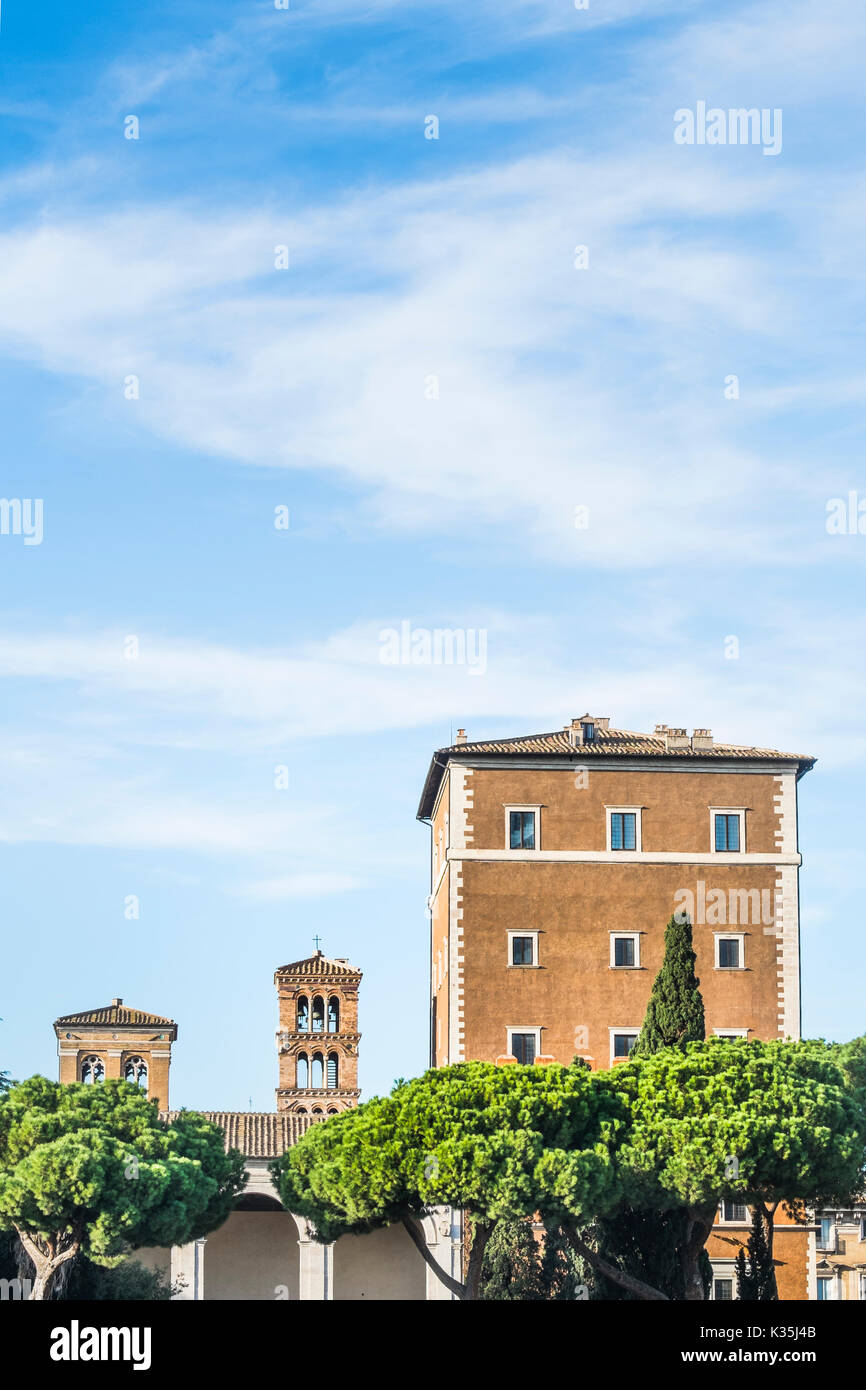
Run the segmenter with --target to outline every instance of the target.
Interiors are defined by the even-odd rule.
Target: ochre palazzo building
[[[689,912],[709,1032],[754,1038],[800,1036],[797,783],[815,760],[798,754],[714,742],[710,731],[657,727],[652,736],[609,728],[608,718],[586,715],[559,732],[473,743],[460,731],[456,744],[433,755],[418,813],[431,826],[431,1059],[436,1066],[465,1059],[532,1061],[537,1057],[567,1063],[580,1054],[595,1068],[606,1068],[627,1056],[642,1022],[651,986],[663,959],[665,926],[674,910]]]
[[[429,768],[417,816],[430,825],[430,1055],[433,1066],[478,1059],[502,1064],[586,1061],[596,1070],[625,1060],[642,1024],[652,984],[664,957],[664,926],[677,910],[690,916],[708,1033],[750,1039],[799,1038],[800,1028],[797,785],[816,760],[796,753],[716,742],[710,730],[657,726],[651,735],[610,728],[609,718],[587,714],[550,733],[475,742],[459,730],[456,744],[436,751]],[[777,1282],[783,1299],[804,1299],[820,1295],[816,1258],[817,1225],[795,1225],[781,1209],[776,1220]],[[747,1237],[750,1213],[739,1203],[725,1203],[707,1247],[713,1267],[712,1298],[735,1298],[734,1256]]]

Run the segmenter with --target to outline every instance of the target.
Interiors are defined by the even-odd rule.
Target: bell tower
[[[60,1017],[53,1023],[58,1045],[60,1083],[81,1082],[92,1084],[108,1079],[125,1079],[140,1087],[162,1112],[169,1110],[169,1073],[172,1044],[177,1038],[177,1025],[173,1020],[125,1005],[122,998],[116,996],[109,1005]]]
[[[279,968],[273,978],[278,992],[279,1024],[277,1039],[279,1062],[279,1082],[276,1094],[277,1110],[323,1118],[357,1105],[360,1093],[358,1086],[358,994],[362,974],[343,958],[327,959],[319,949],[311,957]]]

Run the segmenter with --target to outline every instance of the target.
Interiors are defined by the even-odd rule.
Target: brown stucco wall
[[[665,925],[674,909],[675,893],[704,876],[703,866],[526,862],[464,862],[464,980],[466,1057],[493,1060],[506,1051],[506,1026],[542,1026],[542,1052],[566,1064],[578,1049],[598,1068],[609,1065],[609,1027],[641,1026],[652,982],[663,960]],[[715,1028],[749,1028],[749,1036],[777,1037],[776,938],[758,925],[744,928],[746,970],[715,969],[714,926],[695,925],[693,935],[709,1033]],[[707,884],[724,889],[748,886],[773,890],[773,866],[711,866],[706,871]],[[511,968],[507,962],[507,930],[539,930],[539,968]],[[610,931],[640,931],[640,969],[628,970],[610,968]],[[588,1028],[587,1046],[575,1048],[575,1029]]]

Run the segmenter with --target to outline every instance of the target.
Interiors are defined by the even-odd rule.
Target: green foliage
[[[80,1255],[75,1261],[63,1295],[63,1301],[161,1301],[171,1299],[172,1287],[162,1271],[150,1269],[136,1260],[126,1260],[115,1268],[104,1268]]]
[[[554,1066],[499,1067],[488,1063],[472,1062],[433,1070],[399,1087],[387,1098],[377,1098],[311,1129],[270,1168],[286,1207],[311,1219],[321,1239],[332,1240],[346,1232],[361,1232],[423,1214],[430,1207],[450,1204],[487,1223],[533,1215],[543,1192],[552,1214],[566,1210],[586,1214],[605,1207],[615,1184],[609,1137],[625,1115],[623,1102],[583,1069]]]
[[[108,1081],[98,1085],[58,1084],[37,1076],[15,1086],[0,1098],[0,1226],[21,1231],[50,1248],[62,1238],[95,1262],[110,1266],[134,1248],[185,1243],[214,1229],[224,1221],[245,1181],[241,1154],[225,1154],[222,1132],[195,1112],[182,1112],[169,1126],[160,1121],[156,1109],[137,1088],[123,1081]]]
[[[577,1258],[567,1241],[561,1226],[548,1226],[544,1235],[541,1263],[541,1281],[546,1299],[554,1301],[572,1301],[578,1297],[578,1290],[583,1288],[585,1282],[582,1278]]]
[[[668,1209],[676,1202],[689,1207],[714,1207],[725,1197],[749,1203],[796,1200],[830,1203],[847,1200],[859,1185],[866,1149],[866,1124],[861,1095],[852,1089],[830,1046],[816,1042],[735,1041],[712,1039],[621,1064],[611,1075],[611,1082],[628,1102],[632,1125],[618,1156],[624,1184],[637,1201]]]
[[[632,1055],[646,1057],[666,1047],[684,1047],[688,1042],[704,1040],[705,1035],[705,1020],[703,1000],[699,990],[700,981],[695,973],[696,956],[692,944],[692,928],[688,919],[678,920],[678,914],[673,914],[665,928],[665,952],[662,965],[654,981],[643,1025]]]
[[[581,1281],[578,1276],[577,1261],[560,1228],[547,1228],[537,1240],[531,1222],[525,1220],[504,1220],[497,1223],[485,1249],[482,1271],[480,1298],[489,1301],[556,1301],[575,1300]]]
[[[538,1244],[529,1221],[508,1219],[497,1223],[485,1249],[482,1271],[480,1297],[485,1300],[541,1301],[547,1296],[542,1282]]]
[[[683,1264],[680,1253],[687,1238],[689,1217],[685,1209],[657,1210],[624,1205],[608,1218],[599,1218],[587,1234],[592,1246],[617,1268],[664,1293],[670,1299],[684,1299],[685,1291]],[[666,926],[664,961],[655,979],[642,1028],[632,1057],[648,1057],[670,1046],[683,1047],[690,1041],[702,1041],[705,1036],[704,1006],[695,969],[691,924],[673,915]],[[597,1272],[589,1282],[595,1296],[629,1301],[637,1296]]]
[[[760,1212],[757,1208],[753,1215],[752,1228],[746,1247],[739,1249],[735,1260],[738,1294],[738,1299],[748,1301],[773,1301],[778,1299],[773,1260],[768,1247],[764,1223]]]

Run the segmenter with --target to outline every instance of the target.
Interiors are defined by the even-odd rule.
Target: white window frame
[[[612,1067],[628,1059],[626,1058],[615,1058],[614,1051],[614,1037],[621,1034],[634,1035],[636,1040],[640,1033],[640,1027],[631,1025],[620,1025],[618,1026],[609,1028],[609,1048],[610,1066]]]
[[[838,1241],[837,1223],[835,1218],[826,1216],[820,1213],[818,1215],[818,1231],[816,1235],[816,1250],[823,1251],[829,1253],[836,1253]],[[829,1239],[827,1244],[822,1244],[822,1233],[824,1221],[829,1221],[830,1229]]]
[[[826,1301],[839,1301],[838,1296],[838,1280],[835,1274],[828,1275],[823,1273],[816,1276],[816,1301],[818,1301],[817,1296],[817,1288],[820,1283],[825,1282],[830,1285],[830,1297]]]
[[[714,1028],[712,1033],[716,1036],[728,1038],[740,1038],[747,1039],[749,1030],[746,1028]]]
[[[711,1280],[710,1301],[725,1301],[715,1299],[715,1283],[717,1279],[731,1280],[732,1286],[732,1301],[737,1301],[737,1285],[735,1260],[712,1260],[711,1265]]]
[[[729,1199],[723,1199],[719,1204],[719,1225],[736,1228],[744,1228],[751,1225],[752,1217],[749,1210],[748,1204],[744,1202],[735,1203],[745,1208],[746,1215],[743,1220],[733,1219],[725,1217],[725,1208],[726,1202],[736,1202],[736,1199],[731,1198]]]
[[[605,805],[606,817],[606,843],[607,851],[619,855],[627,855],[631,853],[640,853],[642,849],[642,830],[641,821],[643,808],[639,806],[609,806]],[[635,814],[635,850],[612,850],[611,818],[613,814]]]
[[[745,958],[745,940],[747,933],[721,930],[713,933],[714,937],[714,968],[731,974],[744,971],[746,967]],[[720,965],[720,940],[737,940],[739,944],[739,953],[740,965],[733,967]]]
[[[507,967],[517,970],[526,970],[539,968],[539,930],[523,929],[507,930]],[[533,942],[533,959],[530,965],[518,965],[513,962],[512,949],[512,940],[517,937],[530,937]]]
[[[709,807],[710,827],[710,853],[724,859],[736,854],[742,854],[746,852],[746,813],[747,807]],[[739,840],[740,848],[736,851],[717,851],[715,847],[715,815],[736,815],[739,819]]]
[[[541,804],[509,804],[504,807],[505,840],[506,852],[514,854],[530,854],[538,851],[541,847]],[[530,812],[535,814],[535,845],[534,850],[512,849],[510,843],[510,816],[512,812]]]
[[[610,968],[618,970],[629,970],[641,968],[640,953],[640,932],[618,931],[610,931]],[[615,941],[619,939],[629,939],[634,942],[634,966],[618,966],[615,962]]]
[[[536,1058],[541,1054],[541,1036],[542,1030],[541,1026],[509,1026],[506,1028],[507,1038],[507,1056],[515,1056],[512,1045],[512,1039],[514,1034],[535,1034]]]

